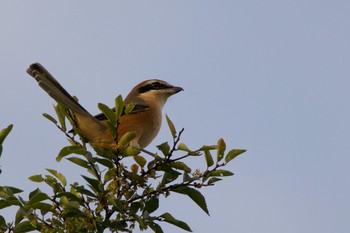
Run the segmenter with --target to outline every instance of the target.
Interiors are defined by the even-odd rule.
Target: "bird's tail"
[[[88,111],[77,102],[60,84],[40,63],[34,63],[27,69],[27,73],[33,77],[38,83],[40,87],[46,91],[55,101],[61,104],[65,107],[76,113],[84,115],[92,115]]]
[[[80,135],[85,138],[91,143],[102,140],[104,139],[100,139],[101,133],[106,131],[106,126],[100,121],[93,116],[72,97],[59,83],[42,65],[38,63],[34,63],[27,69],[27,73],[31,76],[38,82],[39,86],[47,92],[54,100],[73,112],[75,116],[77,121],[75,127]]]

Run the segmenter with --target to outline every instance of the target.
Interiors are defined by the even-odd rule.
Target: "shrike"
[[[173,86],[164,81],[156,79],[144,81],[134,87],[127,96],[124,101],[125,105],[132,103],[136,104],[132,112],[126,115],[122,115],[119,120],[118,131],[118,141],[126,132],[135,132],[136,136],[130,144],[140,149],[147,147],[157,135],[160,129],[162,121],[162,109],[167,100],[170,96],[183,90],[181,87]],[[34,63],[27,69],[27,73],[33,77],[38,82],[39,86],[45,90],[54,100],[66,108],[69,109],[75,120],[74,125],[76,132],[94,147],[116,149],[116,142],[109,130],[106,123],[106,117],[102,114],[93,116],[72,97],[46,69],[40,63]]]

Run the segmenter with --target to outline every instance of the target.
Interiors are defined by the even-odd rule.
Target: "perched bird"
[[[158,133],[160,129],[162,121],[162,109],[167,100],[170,96],[184,90],[180,87],[173,86],[164,81],[156,79],[144,81],[134,87],[124,100],[124,104],[134,103],[135,106],[130,114],[120,116],[118,128],[118,141],[126,132],[135,132],[136,136],[129,144],[139,149],[143,149],[151,143]],[[78,134],[94,147],[103,149],[104,148],[116,149],[116,142],[106,124],[106,117],[102,114],[93,116],[72,97],[46,69],[40,63],[34,63],[27,69],[27,73],[33,77],[38,82],[39,86],[45,90],[54,100],[66,108],[69,109],[75,120],[74,124],[74,128]]]

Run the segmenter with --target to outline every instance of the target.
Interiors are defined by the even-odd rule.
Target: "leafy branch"
[[[158,213],[161,196],[168,197],[176,193],[186,195],[206,213],[209,214],[205,197],[198,191],[204,187],[210,187],[225,177],[232,176],[233,172],[221,169],[239,155],[245,152],[245,150],[237,149],[226,151],[226,142],[220,138],[215,145],[203,146],[198,149],[192,150],[180,141],[185,129],[177,131],[173,123],[167,115],[166,118],[172,138],[172,143],[165,142],[157,146],[157,152],[151,152],[127,146],[133,138],[132,134],[127,135],[118,141],[118,120],[121,115],[130,113],[134,105],[124,105],[121,97],[117,97],[114,109],[110,109],[105,105],[99,103],[99,107],[107,119],[107,126],[116,140],[117,150],[102,149],[94,148],[94,153],[90,152],[83,139],[76,139],[66,127],[66,118],[74,126],[74,116],[66,109],[59,105],[55,106],[57,119],[47,114],[43,115],[58,127],[69,140],[71,144],[63,148],[58,154],[56,159],[59,163],[63,158],[88,172],[82,176],[85,183],[76,182],[68,184],[64,175],[53,169],[45,169],[49,173],[45,175],[40,174],[29,177],[31,181],[49,186],[52,190],[52,194],[43,193],[40,189],[36,189],[29,194],[28,200],[24,200],[19,194],[23,191],[14,187],[0,186],[0,209],[15,206],[19,207],[13,222],[7,223],[4,218],[0,215],[0,229],[9,232],[28,232],[34,230],[45,232],[102,232],[107,229],[112,232],[132,232],[137,225],[141,231],[149,228],[158,233],[163,233],[160,223],[165,222],[190,232],[191,228],[183,221],[177,219],[168,212]],[[186,164],[187,159],[193,157],[203,157],[205,162],[202,168],[193,168]],[[214,159],[213,153],[217,153]]]

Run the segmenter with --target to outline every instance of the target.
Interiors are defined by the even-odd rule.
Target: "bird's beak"
[[[184,91],[184,89],[180,87],[174,86],[169,89],[171,94],[175,94],[181,91]]]

